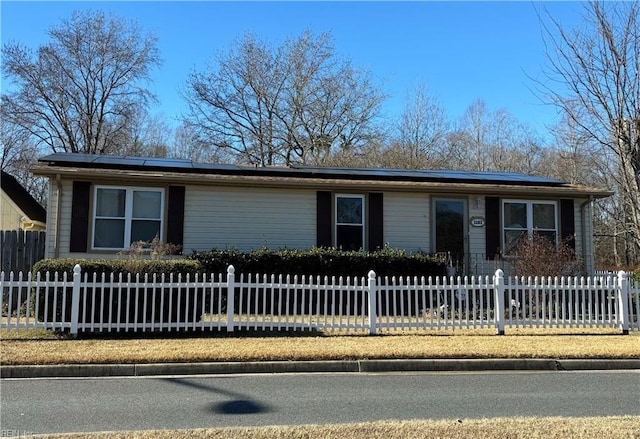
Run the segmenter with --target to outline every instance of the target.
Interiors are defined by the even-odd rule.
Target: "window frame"
[[[528,239],[532,238],[534,232],[538,231],[545,232],[553,232],[555,236],[555,246],[558,247],[560,240],[560,228],[559,207],[558,202],[553,200],[519,199],[501,199],[501,243],[504,255],[509,257],[509,247],[508,249],[505,235],[507,231],[512,230],[514,231],[521,230],[525,232]],[[508,204],[526,204],[526,225],[521,228],[515,228],[507,227],[505,220],[505,206]],[[543,228],[543,229],[534,227],[533,205],[549,205],[553,206],[554,220],[554,229]]]
[[[366,215],[366,197],[364,194],[342,193],[336,193],[334,196],[333,209],[334,207],[333,222],[333,244],[335,248],[340,248],[338,242],[338,230],[339,226],[357,226],[361,227],[361,249],[366,250],[366,224],[367,220]],[[338,198],[353,198],[360,199],[362,208],[361,217],[361,224],[347,223],[338,223]]]
[[[159,238],[162,242],[164,238],[165,216],[165,199],[166,193],[164,188],[160,187],[128,186],[102,185],[95,185],[92,193],[93,199],[93,204],[91,212],[91,245],[90,249],[94,251],[119,251],[124,250],[130,247],[132,243],[131,239],[132,227],[133,222],[137,220],[142,220],[159,221]],[[124,221],[124,228],[123,247],[102,247],[96,246],[96,221],[102,218],[109,218],[120,219]],[[97,213],[98,205],[98,191],[102,189],[121,190],[125,190],[125,198],[124,217],[98,217]],[[159,218],[141,218],[133,217],[133,192],[145,192],[160,193]]]

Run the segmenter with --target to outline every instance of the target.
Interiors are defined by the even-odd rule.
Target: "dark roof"
[[[46,222],[46,211],[33,197],[13,176],[2,170],[0,184],[2,189],[9,197],[31,220],[36,221]]]
[[[552,187],[565,185],[562,181],[518,173],[441,170],[421,170],[370,168],[319,167],[295,165],[288,167],[256,167],[221,164],[197,163],[190,160],[178,159],[138,157],[67,153],[58,153],[43,157],[39,161],[54,166],[86,168],[176,172],[206,174],[241,175],[330,179],[396,181],[461,182],[473,184],[502,184],[520,186],[545,186]]]

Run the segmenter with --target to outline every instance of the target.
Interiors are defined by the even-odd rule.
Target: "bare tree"
[[[169,141],[173,136],[173,129],[169,126],[164,118],[160,116],[151,116],[147,112],[140,110],[138,113],[133,115],[132,122],[127,130],[122,132],[122,139],[120,153],[132,156],[161,157],[168,157],[171,148]]]
[[[3,100],[0,100],[0,137],[2,145],[2,155],[0,158],[0,166],[2,170],[8,173],[17,179],[23,187],[25,187],[39,203],[46,206],[47,192],[47,188],[46,179],[34,176],[29,172],[29,168],[32,163],[36,161],[38,154],[37,148],[29,137],[29,133],[12,123],[5,113],[6,108]]]
[[[0,166],[2,170],[6,170],[15,165],[15,163],[20,161],[25,154],[30,155],[29,152],[32,148],[29,142],[29,136],[27,132],[14,124],[9,119],[4,100],[0,99],[0,134],[2,142],[2,155],[0,159]]]
[[[479,99],[475,101],[469,106],[458,124],[458,128],[447,134],[449,157],[447,161],[448,167],[481,171],[496,171],[530,173],[540,173],[540,160],[543,150],[541,144],[533,130],[527,125],[518,121],[514,116],[504,109],[493,111],[489,109],[484,101]]]
[[[570,183],[606,187],[610,187],[609,183],[603,180],[602,176],[608,174],[610,164],[609,160],[602,161],[603,150],[601,146],[595,142],[580,129],[565,115],[557,125],[550,129],[554,144],[554,148],[548,148],[548,153],[545,161],[545,165],[549,172],[549,176],[557,178]]]
[[[217,55],[217,65],[211,67],[205,72],[194,72],[189,76],[184,96],[189,106],[189,112],[184,122],[198,132],[203,141],[232,153],[237,161],[259,165],[302,163],[322,163],[336,151],[359,149],[377,135],[375,123],[384,96],[376,89],[368,72],[354,68],[351,63],[338,59],[329,34],[314,35],[308,31],[296,39],[287,40],[282,46],[275,48],[248,33],[226,53]]]
[[[402,159],[404,167],[411,168],[429,168],[434,169],[446,166],[448,155],[446,140],[446,135],[449,129],[449,125],[444,108],[436,96],[432,94],[424,83],[419,83],[408,90],[405,96],[405,106],[400,118],[397,128],[397,140],[387,153],[387,156],[394,155]]]
[[[487,171],[490,167],[488,151],[489,153],[490,142],[489,138],[491,129],[489,120],[491,116],[485,102],[479,98],[468,107],[460,121],[459,128],[449,134],[448,138],[450,144],[450,148],[457,160],[457,164],[466,164],[465,168],[480,171]]]
[[[213,148],[209,143],[203,142],[196,130],[186,124],[182,124],[175,129],[174,135],[173,146],[168,153],[170,157],[182,159],[190,159],[195,162],[210,163],[227,163],[232,161],[232,157],[225,156],[226,150]]]
[[[113,16],[108,17],[102,12],[75,12],[71,18],[48,31],[50,42],[38,48],[36,53],[14,41],[2,47],[3,60],[2,69],[3,75],[10,80],[16,91],[7,93],[4,99],[11,122],[25,130],[40,145],[44,145],[52,151],[96,153],[116,152],[121,145],[123,133],[128,131],[140,108],[145,108],[154,97],[144,86],[151,69],[160,63],[155,37],[143,35],[136,24]]]
[[[546,73],[547,81],[538,83],[544,97],[563,111],[582,135],[597,143],[614,155],[617,168],[611,175],[614,179],[624,227],[632,246],[634,263],[640,262],[640,28],[639,17],[640,5],[637,1],[627,2],[590,2],[584,6],[585,27],[569,30],[547,13],[543,20],[549,67]]]

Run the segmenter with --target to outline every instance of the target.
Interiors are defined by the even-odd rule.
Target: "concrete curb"
[[[502,370],[558,370],[557,365],[557,360],[549,359],[466,359],[462,360],[450,359],[442,359],[424,360],[420,359],[418,360],[368,360],[362,362],[362,372],[383,372],[406,371],[479,371]]]
[[[613,369],[624,369],[629,370],[640,369],[640,359],[621,359],[617,360],[597,359],[590,360],[574,359],[566,359],[558,362],[559,364],[558,370],[564,370],[568,371],[579,370],[603,370],[612,369],[608,366],[614,365]]]
[[[225,362],[201,363],[116,364],[98,364],[46,365],[0,366],[0,378],[86,377],[129,377],[179,375],[273,373],[372,373],[426,371],[564,371],[591,370],[640,370],[640,359],[469,359],[394,359],[390,360],[306,361]]]

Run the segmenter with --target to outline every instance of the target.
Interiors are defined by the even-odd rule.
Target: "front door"
[[[465,251],[466,217],[466,201],[462,199],[442,199],[438,198],[434,200],[434,248],[436,253],[445,253],[451,256],[451,262],[457,269],[458,274],[463,274],[463,267]]]

